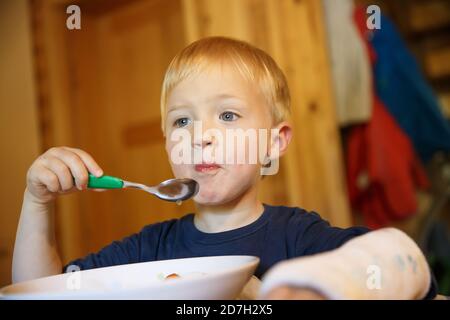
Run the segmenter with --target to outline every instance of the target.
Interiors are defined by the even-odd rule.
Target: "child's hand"
[[[274,289],[267,294],[263,299],[278,300],[325,300],[326,298],[316,291],[307,288],[303,288],[287,286],[281,286]]]
[[[43,204],[46,204],[52,201],[60,194],[65,194],[80,190],[86,189],[88,181],[88,173],[90,172],[98,177],[102,175],[103,171],[91,156],[83,150],[66,147],[55,147],[50,149],[36,159],[29,169],[27,175],[27,192],[33,201]]]

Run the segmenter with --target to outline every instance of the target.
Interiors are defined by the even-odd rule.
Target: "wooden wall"
[[[34,84],[34,77],[29,12],[26,0],[0,1],[0,124],[0,174],[2,181],[0,185],[0,202],[2,207],[0,215],[0,287],[11,283],[11,269],[14,241],[21,208],[22,199],[25,188],[25,178],[27,169],[35,157],[39,155],[41,141],[38,128],[36,92]]]
[[[54,1],[34,0],[33,14],[40,115],[43,126],[42,135],[45,147],[56,145],[70,145],[85,149],[96,158],[108,174],[143,182],[156,183],[171,176],[163,146],[162,136],[159,130],[159,92],[165,68],[174,54],[193,40],[210,35],[225,35],[248,41],[268,51],[276,60],[287,75],[292,95],[292,120],[295,130],[293,142],[277,176],[265,179],[261,197],[267,203],[297,206],[316,211],[333,224],[344,227],[351,224],[346,194],[341,146],[336,122],[320,3],[315,0],[190,0],[78,1],[82,12],[82,30],[69,30],[65,29],[65,9],[67,2],[62,0]],[[113,191],[102,193],[87,192],[63,197],[57,202],[58,236],[63,257],[66,261],[99,248],[113,240],[137,231],[145,224],[182,215],[193,210],[193,204],[188,202],[179,207],[159,201],[137,191]]]
[[[262,191],[262,198],[271,203],[299,206],[316,211],[336,225],[343,226],[350,225],[349,210],[344,179],[341,146],[337,127],[327,54],[326,42],[320,1],[308,0],[299,1],[289,0],[276,1],[264,0],[233,0],[229,1],[211,0],[194,1],[183,0],[187,43],[206,36],[219,35],[234,37],[247,41],[265,50],[272,55],[287,75],[292,97],[292,122],[294,126],[294,138],[287,155],[283,160],[281,172],[278,176],[268,178]]]

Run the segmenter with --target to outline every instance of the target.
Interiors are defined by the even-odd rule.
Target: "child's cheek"
[[[174,169],[174,167],[176,162],[174,161],[173,156],[173,150],[175,146],[175,143],[167,140],[169,138],[166,138],[166,146],[165,144],[166,153],[168,157],[169,162]]]
[[[166,140],[165,150],[172,170],[173,176],[174,174],[175,178],[181,178],[183,175],[183,167],[184,166],[175,164],[172,158],[171,153],[172,155],[172,150],[174,145]]]
[[[172,171],[176,179],[177,178],[190,178],[189,172],[188,171],[186,167],[186,165],[176,165],[171,162]]]

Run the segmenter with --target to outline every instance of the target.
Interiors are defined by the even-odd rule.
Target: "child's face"
[[[249,190],[256,187],[260,178],[260,172],[261,162],[248,161],[249,138],[245,139],[245,150],[238,150],[237,142],[233,152],[224,147],[226,143],[226,132],[235,129],[255,129],[265,129],[270,131],[272,121],[269,108],[262,94],[255,85],[250,83],[242,77],[238,71],[228,65],[213,67],[179,83],[172,91],[168,98],[165,129],[166,133],[166,148],[175,177],[195,179],[200,185],[200,191],[193,200],[199,204],[214,205],[229,203]],[[176,164],[171,154],[173,149],[180,141],[171,141],[171,134],[178,128],[188,130],[192,137],[189,146],[192,153],[201,150],[203,154],[202,161],[190,164]],[[222,148],[224,157],[222,162],[209,158],[205,154],[218,155],[218,148]],[[236,154],[243,151],[246,156],[245,164],[237,163]],[[201,137],[196,136],[194,132],[194,120],[196,125],[201,124]],[[215,129],[217,133],[211,133],[211,129]],[[220,134],[225,140],[218,139]],[[258,138],[253,144],[260,142]]]

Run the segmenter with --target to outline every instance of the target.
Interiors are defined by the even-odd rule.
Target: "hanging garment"
[[[383,102],[403,130],[407,133],[420,157],[425,161],[429,160],[436,151],[450,151],[450,125],[443,115],[438,100],[424,78],[420,69],[414,58],[405,45],[393,24],[385,17],[381,15],[381,29],[375,30],[370,40],[377,57],[374,67],[375,90],[377,95]]]
[[[336,103],[338,123],[341,126],[367,122],[371,115],[371,108],[372,104],[371,99],[372,93],[371,80],[371,66],[366,52],[365,45],[361,39],[353,20],[353,15],[354,7],[353,0],[323,0],[325,22],[328,38],[331,67]]]
[[[416,189],[421,188],[426,188],[430,185],[419,160],[414,151],[409,139],[403,132],[378,98],[374,96],[372,118],[368,124],[359,125],[352,129],[348,137],[347,160],[347,176],[350,200],[353,207],[362,213],[367,226],[375,229],[386,226],[392,221],[404,219],[415,214],[417,210]]]
[[[366,224],[372,228],[378,228],[386,226],[392,221],[406,218],[416,213],[417,209],[416,190],[420,188],[427,188],[429,183],[421,164],[408,137],[399,126],[384,104],[374,93],[371,98],[373,107],[371,120],[366,124],[359,125],[352,128],[348,136],[347,157],[347,176],[350,200],[353,207],[362,213]],[[357,9],[354,18],[360,32],[361,39],[365,40],[366,47],[371,62],[375,64],[378,58],[367,38],[366,16],[365,10]]]

